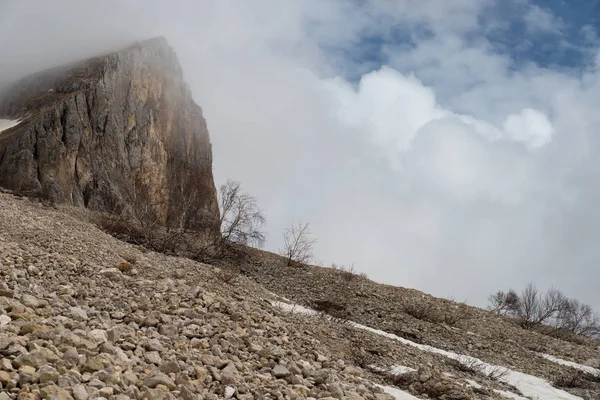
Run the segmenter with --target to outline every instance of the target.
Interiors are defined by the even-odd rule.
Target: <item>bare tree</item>
[[[280,251],[281,255],[286,258],[287,266],[306,264],[313,258],[313,247],[317,239],[311,237],[311,235],[309,223],[300,223],[295,223],[284,232],[284,247]]]
[[[519,305],[520,300],[518,295],[515,291],[511,289],[506,293],[503,291],[499,291],[489,297],[490,306],[488,307],[492,312],[503,315],[509,314],[515,312]]]
[[[590,337],[600,337],[600,317],[593,311],[592,307],[575,299],[568,299],[566,305],[558,315],[553,325],[557,333],[562,332],[567,332]]]
[[[266,239],[266,235],[263,228],[266,223],[265,217],[262,211],[258,206],[255,198],[243,192],[240,183],[236,181],[229,180],[219,188],[219,201],[221,229],[222,240],[238,243],[245,245],[253,245],[259,248],[263,246]]]
[[[582,303],[577,300],[568,298],[556,288],[550,288],[543,296],[531,282],[519,295],[511,289],[508,293],[500,291],[489,297],[490,304],[489,309],[493,312],[515,318],[521,327],[528,329],[540,328],[547,333],[555,335],[567,333],[595,337],[600,336],[600,317],[594,312],[590,306]]]

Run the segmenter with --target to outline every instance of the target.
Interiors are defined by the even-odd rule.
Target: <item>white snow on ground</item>
[[[512,399],[521,400],[529,400],[512,392],[510,392],[501,390],[493,389],[493,391],[503,397]],[[484,387],[483,386],[477,382],[469,379],[465,379],[467,385],[472,387],[476,389],[480,389]]]
[[[499,390],[494,389],[493,391],[503,397],[518,400],[530,400],[524,397],[523,397],[511,392]]]
[[[392,396],[397,400],[422,400],[410,394],[409,393],[393,387],[379,385],[375,383],[375,386],[380,388]]]
[[[0,133],[3,131],[8,129],[19,124],[21,122],[19,121],[0,119]]]
[[[539,355],[549,360],[558,364],[571,367],[588,373],[600,377],[600,370],[592,367],[565,360],[543,353],[539,353]]]
[[[436,348],[431,346],[419,344],[390,333],[379,330],[353,322],[348,322],[351,326],[398,341],[404,344],[412,346],[421,350],[441,355],[456,360],[461,363],[471,365],[475,364],[480,371],[486,375],[502,373],[499,380],[515,387],[525,396],[531,397],[538,400],[584,400],[579,397],[553,387],[547,380],[503,367],[486,363],[476,358],[464,355],[461,355]],[[321,315],[316,311],[299,305],[280,302],[273,302],[274,306],[284,311],[312,316]]]
[[[390,373],[391,372],[394,375],[398,375],[405,374],[410,372],[417,371],[414,369],[406,366],[400,365],[394,365],[391,369]]]
[[[478,382],[468,379],[465,379],[465,380],[469,386],[473,387],[477,389],[481,389],[482,388],[482,384],[481,386]]]

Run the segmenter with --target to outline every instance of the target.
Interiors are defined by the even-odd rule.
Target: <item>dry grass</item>
[[[417,300],[406,300],[402,302],[401,307],[405,313],[417,319],[437,324],[445,324],[451,326],[455,326],[461,321],[469,319],[470,316],[466,308],[458,304],[445,304],[438,306],[432,301],[428,301],[427,299],[421,299]]]

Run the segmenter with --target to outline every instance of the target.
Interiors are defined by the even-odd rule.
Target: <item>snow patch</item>
[[[477,389],[481,389],[482,388],[482,384],[481,386],[478,382],[468,379],[465,379],[465,380],[469,386],[473,387]]]
[[[565,360],[558,358],[548,354],[539,353],[539,355],[548,360],[561,365],[568,366],[593,375],[600,377],[600,370],[592,367]]]
[[[17,125],[21,122],[17,120],[12,120],[0,119],[0,133]]]
[[[503,397],[517,400],[530,400],[524,397],[523,397],[511,392],[499,390],[494,389],[493,391]]]
[[[393,365],[391,369],[391,374],[396,375],[400,375],[415,371],[417,371],[414,369],[406,366],[400,365]]]
[[[462,364],[473,365],[475,364],[480,371],[486,375],[502,373],[498,380],[517,388],[524,396],[530,397],[540,400],[584,400],[579,397],[553,387],[549,382],[544,379],[520,372],[511,370],[507,368],[486,363],[474,357],[461,355],[426,345],[416,343],[396,335],[353,322],[349,320],[348,324],[358,329],[364,330],[399,342],[416,348],[420,350],[438,354],[456,360]],[[288,304],[280,302],[273,302],[273,306],[285,311],[311,316],[316,316],[321,314],[317,311],[295,304]]]
[[[375,386],[381,388],[383,391],[392,396],[397,400],[422,400],[414,396],[409,393],[396,388],[392,387],[375,384]]]

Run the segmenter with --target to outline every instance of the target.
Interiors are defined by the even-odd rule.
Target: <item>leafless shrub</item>
[[[419,370],[400,374],[388,373],[385,376],[388,382],[403,389],[423,395],[427,398],[437,399],[440,398],[458,398],[463,399],[468,397],[462,396],[458,397],[454,396],[450,397],[451,394],[457,394],[457,389],[460,390],[455,384],[440,384],[441,377],[441,373],[433,369],[421,368]],[[422,377],[429,377],[429,379],[422,380]]]
[[[593,311],[592,307],[575,299],[566,299],[564,305],[559,312],[553,326],[557,332],[557,333],[564,332],[572,333],[578,335],[592,337],[600,337],[600,317]]]
[[[582,303],[577,300],[568,298],[557,289],[551,288],[543,296],[534,285],[530,282],[519,296],[513,289],[506,293],[500,291],[489,297],[490,304],[489,308],[492,312],[514,318],[524,329],[539,329],[541,332],[556,336],[566,336],[570,334],[594,337],[600,337],[600,319],[590,306]]]
[[[488,379],[495,381],[501,380],[507,376],[509,371],[507,368],[497,366],[483,373],[487,376]]]
[[[475,375],[495,381],[500,380],[507,376],[509,370],[506,368],[498,366],[491,366],[469,356],[462,355],[455,359],[449,359],[448,363],[456,369],[460,371]]]
[[[351,281],[359,277],[366,277],[366,274],[362,273],[360,273],[356,270],[355,265],[354,263],[348,266],[342,265],[338,265],[334,263],[333,262],[332,267],[333,269],[339,271],[344,279],[344,280],[349,281]]]
[[[441,313],[442,322],[447,325],[452,326],[456,326],[460,322],[469,319],[470,315],[461,307],[457,307],[453,309],[446,307]]]
[[[237,243],[245,245],[251,245],[261,248],[264,244],[266,239],[266,235],[263,229],[266,223],[265,217],[262,211],[258,206],[255,198],[243,192],[240,183],[236,181],[229,180],[219,188],[219,202],[221,234],[223,240]]]
[[[266,220],[258,207],[254,197],[242,192],[240,183],[230,180],[219,189],[219,200],[220,220],[216,220],[214,216],[207,212],[199,212],[195,209],[199,199],[204,195],[201,191],[202,186],[197,184],[197,174],[183,167],[183,172],[178,173],[176,183],[171,191],[168,216],[162,215],[158,210],[164,209],[163,199],[152,199],[145,190],[133,184],[125,193],[115,194],[111,203],[107,204],[96,222],[102,229],[121,239],[159,252],[181,254],[200,261],[212,260],[225,253],[224,248],[233,242],[248,245],[263,246],[266,234],[262,231]],[[190,225],[196,229],[188,229]]]
[[[331,300],[316,300],[312,302],[312,308],[317,311],[321,313],[329,316],[341,322],[345,323],[348,319],[348,314],[349,314],[345,305]]]
[[[295,223],[284,232],[284,247],[280,250],[280,254],[285,257],[287,266],[296,266],[306,264],[313,258],[313,247],[317,239],[311,237],[310,227],[308,223],[300,223]]]
[[[451,326],[456,326],[459,322],[469,318],[468,312],[462,307],[449,304],[443,304],[438,306],[432,301],[428,301],[424,299],[419,300],[405,300],[401,306],[403,311],[407,314],[417,319],[437,324],[445,324]]]
[[[555,378],[552,382],[554,387],[570,389],[574,388],[585,389],[594,389],[600,387],[600,376],[595,375],[584,371],[577,371],[573,370],[566,373],[561,374]]]

